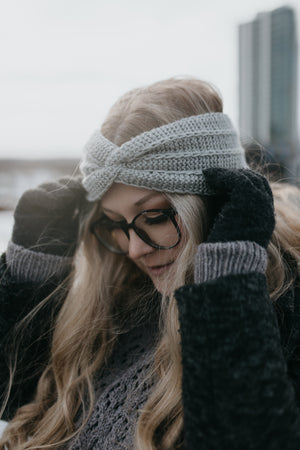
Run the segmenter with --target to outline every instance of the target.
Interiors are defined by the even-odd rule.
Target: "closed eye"
[[[153,225],[162,223],[168,221],[169,219],[166,215],[162,214],[154,217],[145,216],[145,223],[148,225]]]
[[[105,228],[108,230],[112,230],[124,227],[124,226],[126,223],[126,221],[125,220],[115,221],[105,216],[99,220],[95,225],[96,226],[100,227]]]

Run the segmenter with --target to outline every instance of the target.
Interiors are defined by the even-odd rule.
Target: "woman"
[[[128,93],[113,106],[100,132],[95,132],[86,147],[82,165],[82,184],[76,179],[46,184],[23,195],[16,209],[13,234],[1,267],[1,378],[3,387],[3,417],[10,422],[0,443],[2,449],[64,448],[75,449],[283,449],[300,449],[299,387],[300,383],[299,347],[300,338],[298,271],[300,228],[297,187],[273,185],[276,216],[275,222],[272,191],[266,179],[248,168],[238,137],[228,117],[222,113],[222,101],[216,90],[206,83],[195,79],[170,79]],[[7,348],[12,340],[18,343],[16,356],[7,364]]]

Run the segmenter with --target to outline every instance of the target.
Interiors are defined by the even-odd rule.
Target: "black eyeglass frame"
[[[121,222],[112,221],[112,222],[118,223],[118,228],[122,230],[125,234],[129,241],[130,238],[128,230],[133,229],[139,238],[148,245],[155,249],[166,250],[173,248],[178,245],[182,237],[180,229],[175,217],[177,213],[176,209],[170,208],[165,209],[151,209],[143,211],[136,215],[129,225],[125,220]],[[147,242],[144,238],[139,232],[139,229],[135,226],[135,222],[140,216],[152,212],[160,212],[166,215],[171,220],[175,227],[177,231],[178,235],[178,240],[174,245],[170,246],[161,246],[157,244]],[[99,236],[95,230],[96,226],[104,220],[101,218],[91,224],[90,229],[91,232],[103,246],[112,252],[116,254],[123,255],[127,255],[129,252],[119,251],[111,246],[104,240]]]

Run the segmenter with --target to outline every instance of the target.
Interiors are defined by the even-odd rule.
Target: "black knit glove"
[[[211,168],[203,171],[208,185],[226,199],[216,217],[208,236],[207,242],[213,243],[220,242],[243,241],[250,241],[255,242],[261,246],[267,248],[275,226],[275,222],[272,191],[266,178],[257,173],[247,169],[232,170],[219,168]]]
[[[79,228],[79,219],[80,211],[85,203],[85,198],[86,192],[82,186],[79,178],[69,178],[65,177],[55,182],[44,183],[35,189],[32,189],[25,192],[20,199],[15,210],[14,217],[15,221],[13,230],[12,239],[13,243],[37,252],[61,256],[72,256],[75,252]]]

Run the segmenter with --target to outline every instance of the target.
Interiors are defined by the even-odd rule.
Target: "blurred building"
[[[294,11],[291,7],[285,6],[272,11],[259,13],[253,21],[239,26],[239,117],[242,140],[250,147],[254,143],[262,144],[266,150],[266,160],[280,163],[283,175],[300,175],[300,156],[298,136],[297,107],[297,70],[298,54],[296,20]]]

